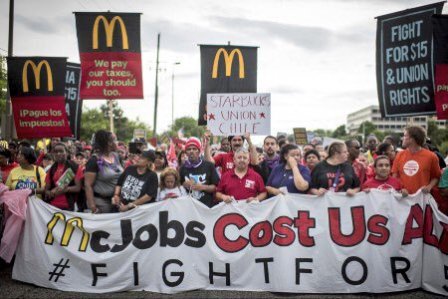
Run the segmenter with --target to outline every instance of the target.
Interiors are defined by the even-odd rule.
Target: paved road
[[[127,292],[108,294],[97,294],[70,292],[64,292],[35,286],[17,281],[11,279],[11,267],[3,267],[0,271],[0,297],[3,298],[91,298],[282,298],[286,299],[293,298],[302,298],[300,299],[310,298],[373,298],[372,297],[404,299],[425,298],[445,298],[440,296],[420,290],[396,293],[390,293],[378,295],[374,294],[338,295],[322,295],[278,293],[262,292],[248,292],[226,291],[204,291],[200,290],[180,293],[175,295],[167,295],[149,292]]]

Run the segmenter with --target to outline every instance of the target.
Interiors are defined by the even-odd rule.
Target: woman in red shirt
[[[60,209],[73,211],[77,195],[81,189],[82,169],[75,163],[68,159],[68,151],[64,143],[57,143],[53,148],[52,152],[55,162],[47,173],[45,191],[45,201]]]

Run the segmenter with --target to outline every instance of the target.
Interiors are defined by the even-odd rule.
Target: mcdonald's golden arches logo
[[[244,59],[241,50],[236,48],[231,51],[230,54],[223,48],[219,48],[215,55],[212,71],[212,78],[217,78],[218,76],[218,67],[221,54],[224,56],[225,68],[225,75],[228,77],[232,76],[231,75],[231,71],[233,60],[235,55],[238,55],[239,67],[239,78],[245,78],[245,72]]]
[[[92,34],[92,49],[98,49],[98,31],[99,23],[102,22],[104,26],[106,34],[106,44],[108,48],[112,47],[113,43],[113,34],[115,27],[117,21],[120,26],[121,30],[122,42],[122,49],[129,49],[128,37],[126,27],[121,17],[117,16],[113,17],[110,23],[102,14],[96,17],[94,22]]]
[[[40,75],[42,67],[45,66],[46,71],[47,75],[47,83],[48,91],[53,91],[53,77],[51,68],[47,60],[43,60],[39,62],[37,66],[36,65],[33,61],[29,60],[27,60],[24,65],[23,67],[22,74],[22,78],[23,92],[29,92],[29,86],[27,72],[28,74],[28,66],[31,66],[35,79],[35,86],[38,91],[40,88]]]
[[[76,227],[82,232],[82,236],[80,244],[78,250],[82,252],[86,251],[90,237],[89,233],[84,229],[82,219],[79,217],[74,217],[70,219],[66,220],[66,216],[62,213],[58,212],[53,215],[53,217],[47,225],[47,235],[45,239],[45,244],[52,245],[54,241],[53,230],[56,225],[60,220],[65,224],[65,228],[61,240],[61,246],[68,246],[72,237],[73,232],[75,227]]]

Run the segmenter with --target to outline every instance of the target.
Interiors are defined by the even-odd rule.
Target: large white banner
[[[118,214],[84,214],[61,211],[35,198],[29,200],[27,219],[13,268],[13,278],[40,286],[69,291],[94,292],[110,292],[136,290],[170,293],[197,289],[263,291],[310,293],[394,292],[422,287],[432,292],[448,295],[448,218],[438,212],[433,199],[421,193],[404,198],[390,192],[374,190],[367,194],[361,193],[351,198],[341,194],[329,193],[323,197],[300,195],[278,196],[260,203],[245,203],[221,204],[211,209],[188,197],[160,202]]]
[[[243,135],[247,133],[254,135],[270,135],[271,103],[270,93],[244,93],[234,94],[226,93],[224,94],[207,94],[207,127],[215,136]]]

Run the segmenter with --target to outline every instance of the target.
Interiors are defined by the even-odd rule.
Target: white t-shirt
[[[184,187],[183,186],[179,186],[171,189],[166,188],[162,190],[161,191],[159,187],[158,194],[156,201],[160,201],[164,200],[167,195],[170,194],[176,194],[177,196],[178,197],[185,196],[188,194]],[[168,197],[167,199],[169,199]]]

